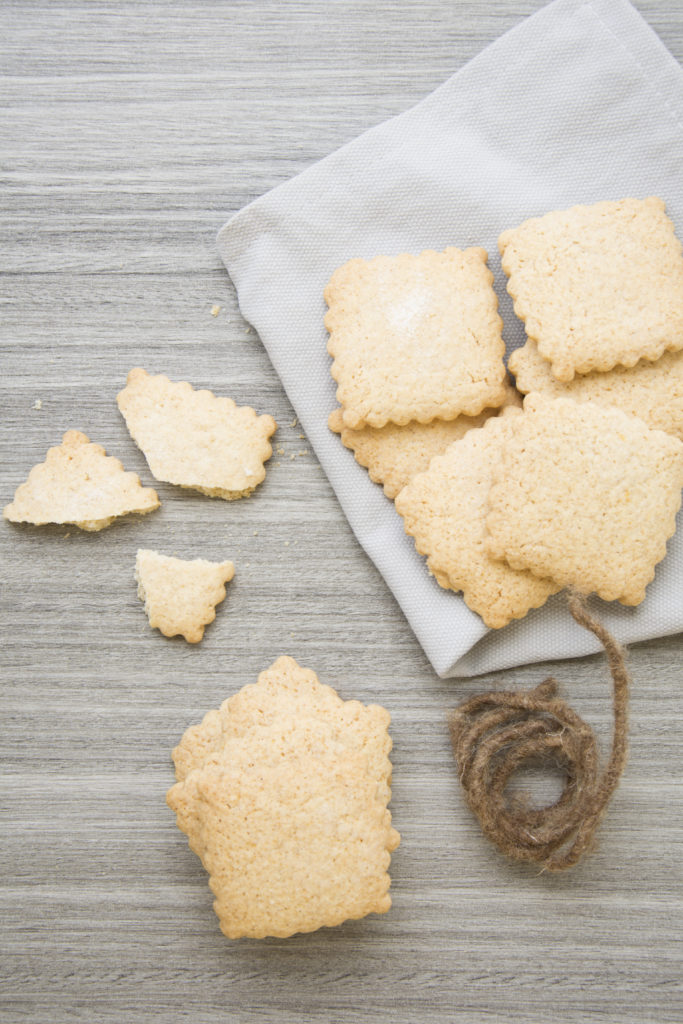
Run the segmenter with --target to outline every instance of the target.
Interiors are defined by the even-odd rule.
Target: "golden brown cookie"
[[[396,509],[403,518],[406,532],[414,538],[417,551],[426,556],[429,569],[441,587],[462,592],[466,605],[481,616],[488,628],[501,628],[513,619],[525,616],[529,610],[540,606],[560,587],[551,581],[541,580],[529,572],[511,568],[503,562],[490,558],[486,548],[486,520],[490,485],[508,439],[513,436],[523,418],[522,410],[508,409],[498,417],[489,419],[482,427],[472,430],[449,447],[446,453],[433,459],[427,471],[416,475],[395,499]]]
[[[118,395],[117,402],[131,435],[143,452],[156,479],[199,491],[210,496],[231,500],[247,496],[265,479],[265,463],[273,452],[268,440],[276,429],[276,423],[270,415],[259,415],[249,406],[238,407],[230,398],[216,396],[208,390],[196,390],[187,382],[173,383],[164,375],[151,376],[144,369],[136,368],[129,372],[126,386]]]
[[[453,247],[442,252],[426,251],[418,255],[380,256],[370,260],[352,259],[336,270],[323,293],[329,308],[324,321],[329,332],[328,351],[333,357],[331,372],[338,385],[337,398],[343,408],[344,425],[354,430],[366,425],[379,429],[390,422],[401,425],[414,421],[426,424],[437,418],[449,421],[460,415],[476,416],[485,408],[501,405],[505,399],[504,341],[492,275],[486,264],[487,253],[479,247],[462,251]]]
[[[570,382],[576,374],[610,370],[617,365],[632,367],[641,359],[655,360],[665,352],[683,349],[683,258],[680,245],[661,199],[653,197],[642,200],[630,198],[577,206],[531,219],[499,236],[499,248],[516,314],[524,321],[527,335],[536,342],[540,355],[551,363],[553,375],[561,382]]]
[[[63,436],[62,444],[49,449],[45,461],[32,469],[27,479],[16,491],[13,502],[3,509],[4,518],[13,522],[31,523],[35,525],[56,524],[70,524],[86,531],[99,531],[109,526],[117,517],[133,513],[145,514],[158,508],[160,503],[156,492],[151,488],[143,488],[137,474],[125,471],[119,459],[106,455],[105,448],[89,441],[87,435],[75,430],[69,430]]]
[[[234,577],[234,564],[230,561],[215,563],[202,559],[186,560],[161,554],[149,549],[139,549],[137,553],[135,575],[138,586],[138,595],[145,605],[151,628],[157,628],[167,637],[182,635],[189,643],[199,643],[203,638],[205,626],[215,620],[216,606],[223,601],[226,595],[225,584]]]
[[[616,408],[534,394],[527,397],[517,428],[508,438],[490,490],[487,549],[491,558],[504,559],[513,569],[529,571],[585,593],[596,592],[601,598],[633,605],[640,603],[673,534],[683,486],[683,443],[664,432],[650,429],[643,421]]]

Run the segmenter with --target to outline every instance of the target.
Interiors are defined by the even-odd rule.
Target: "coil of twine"
[[[593,632],[605,649],[613,684],[614,729],[610,757],[601,773],[596,740],[591,727],[558,696],[558,683],[552,676],[532,690],[513,692],[490,692],[470,698],[449,716],[450,737],[467,801],[488,838],[506,855],[517,860],[538,863],[547,871],[560,871],[575,865],[590,846],[596,830],[627,761],[627,714],[629,679],[622,649],[600,622],[589,613],[584,598],[572,592],[567,596],[570,610],[576,622]],[[541,763],[556,765],[565,775],[565,786],[558,800],[547,807],[535,809],[505,794],[512,776],[524,766]]]

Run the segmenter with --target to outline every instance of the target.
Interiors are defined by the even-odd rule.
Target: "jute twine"
[[[540,864],[546,871],[560,871],[575,865],[590,846],[593,836],[627,762],[627,712],[629,680],[622,649],[600,622],[588,612],[584,598],[571,592],[567,597],[570,610],[576,622],[593,632],[605,648],[613,683],[614,728],[610,758],[601,774],[596,739],[590,727],[557,695],[558,683],[552,676],[532,690],[513,692],[489,692],[469,699],[450,714],[449,724],[452,744],[468,804],[477,817],[485,834],[510,858]],[[556,765],[565,775],[565,786],[557,802],[541,809],[529,808],[524,802],[506,795],[507,784],[520,768],[534,764]]]

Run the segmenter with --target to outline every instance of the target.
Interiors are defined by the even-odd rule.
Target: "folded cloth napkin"
[[[439,676],[468,676],[520,664],[584,655],[599,649],[596,640],[572,621],[560,594],[522,620],[490,632],[457,594],[441,589],[429,575],[393,506],[326,425],[336,401],[326,344],[323,289],[334,269],[351,257],[480,245],[488,250],[509,350],[524,342],[523,327],[513,314],[497,252],[497,235],[527,218],[580,203],[656,194],[663,198],[679,234],[683,238],[683,71],[627,0],[556,0],[500,38],[415,107],[373,129],[239,211],[220,231],[217,245],[236,288],[242,313],[258,332],[358,540],[385,578]],[[640,607],[600,604],[602,621],[624,643],[683,631],[683,530],[678,529]]]

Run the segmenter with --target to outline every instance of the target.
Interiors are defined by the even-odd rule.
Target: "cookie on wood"
[[[99,531],[109,526],[118,517],[134,513],[145,514],[158,508],[160,503],[155,489],[142,487],[138,474],[125,471],[119,459],[106,455],[104,447],[90,441],[84,433],[70,429],[64,434],[61,445],[49,449],[45,461],[32,469],[26,481],[18,487],[13,501],[3,509],[4,518],[13,522],[38,525],[55,524],[74,525],[85,531]]]
[[[249,406],[238,407],[231,398],[216,396],[208,390],[196,390],[187,382],[171,382],[166,375],[149,375],[143,368],[134,368],[128,375],[126,387],[118,394],[117,401],[132,437],[144,453],[152,473],[156,479],[199,491],[210,496],[231,500],[248,496],[265,478],[265,463],[273,453],[269,439],[276,429],[276,423],[270,415],[259,415]]]
[[[651,196],[643,200],[631,198],[580,205],[527,220],[518,227],[501,233],[499,247],[515,311],[524,322],[527,335],[536,342],[540,355],[551,363],[552,373],[561,383],[571,381],[576,374],[610,370],[617,365],[632,367],[641,359],[655,360],[668,350],[683,350],[683,249],[661,199]]]
[[[329,333],[328,350],[333,359],[331,372],[338,385],[337,399],[343,408],[344,425],[354,430],[367,425],[378,429],[390,422],[401,425],[413,421],[428,423],[437,418],[448,420],[460,415],[477,416],[484,408],[502,405],[505,399],[504,346],[501,321],[486,252],[480,248],[459,249],[451,247],[439,252],[429,250],[416,255],[378,256],[370,260],[353,258],[334,272],[323,294],[329,308],[324,321]]]
[[[674,533],[683,484],[683,443],[669,434],[649,428],[642,420],[615,408],[534,394],[527,396],[517,429],[508,437],[489,495],[487,551],[492,558],[504,560],[514,569],[525,570],[586,593],[632,605],[640,604],[666,550],[666,542]]]
[[[139,549],[136,558],[135,578],[138,584],[138,595],[144,603],[151,627],[159,629],[166,637],[181,635],[190,643],[199,643],[203,638],[205,627],[215,619],[217,605],[223,601],[226,595],[225,584],[234,577],[234,565],[230,560],[217,563],[202,559],[186,560],[162,554],[151,549]]]
[[[376,705],[365,706],[357,701],[342,701],[332,688],[323,686],[312,671],[303,669],[291,658],[282,657],[254,683],[243,688],[197,726],[189,728],[174,754],[178,782],[169,790],[166,800],[208,872],[221,928],[228,938],[286,936],[389,910],[389,860],[399,841],[388,807],[391,774],[388,712]]]

